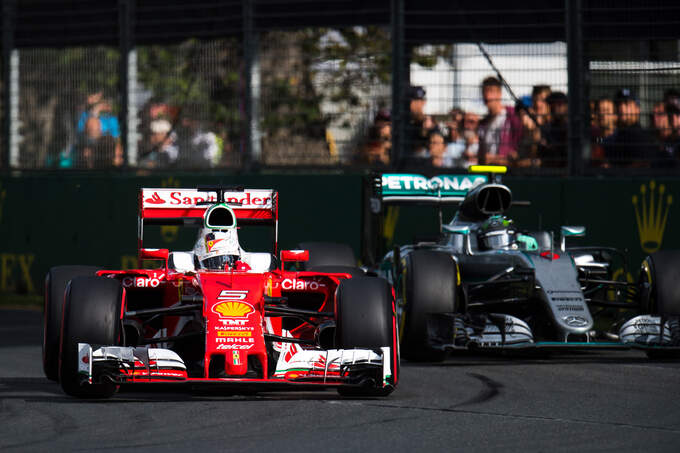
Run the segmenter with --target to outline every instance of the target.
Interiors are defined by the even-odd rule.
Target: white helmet
[[[241,256],[241,249],[239,244],[235,217],[232,210],[225,204],[217,204],[208,209],[204,216],[204,227],[200,230],[198,238],[194,248],[194,255],[197,259],[199,268],[214,270],[224,270],[228,265],[231,269]]]

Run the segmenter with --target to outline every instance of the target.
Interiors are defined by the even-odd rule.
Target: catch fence
[[[5,0],[2,4],[2,39],[0,172],[118,171],[145,174],[182,171],[205,172],[254,172],[270,169],[349,171],[383,169],[440,173],[461,170],[473,163],[498,163],[510,166],[515,174],[548,175],[676,174],[680,160],[680,7],[664,1],[561,0],[528,1],[516,6],[495,0],[476,5],[461,1],[407,0],[356,1],[202,0],[197,2],[118,0],[87,1]]]

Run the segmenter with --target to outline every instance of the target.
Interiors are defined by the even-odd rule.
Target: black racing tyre
[[[63,309],[63,319],[60,346],[59,379],[64,393],[83,398],[106,398],[111,396],[117,391],[117,385],[112,382],[80,385],[78,371],[78,343],[88,343],[92,345],[120,345],[122,328],[120,317],[123,293],[121,284],[118,280],[101,277],[76,277],[68,284]]]
[[[69,265],[53,267],[46,274],[43,313],[43,334],[42,357],[45,376],[52,381],[58,381],[59,346],[62,310],[64,299],[64,295],[68,282],[75,277],[82,276],[93,276],[100,268],[92,266]]]
[[[326,242],[304,242],[299,244],[300,249],[309,251],[309,260],[302,264],[304,270],[313,270],[320,266],[336,266],[357,267],[357,261],[352,248],[345,244]]]
[[[339,387],[338,392],[344,396],[386,396],[392,392],[397,381],[399,363],[396,322],[392,292],[391,288],[387,281],[381,278],[371,277],[359,277],[341,281],[336,294],[336,329],[335,340],[337,348],[346,349],[370,349],[377,350],[383,347],[390,347],[392,352],[391,361],[393,375],[388,379],[392,385],[384,387],[369,386],[361,387]]]
[[[643,261],[640,275],[641,289],[641,300],[642,310],[649,314],[669,316],[680,316],[680,251],[673,251],[662,251],[651,254]]]
[[[406,264],[403,268],[402,275],[402,296],[405,304],[400,321],[401,353],[404,358],[414,361],[440,361],[445,358],[446,352],[433,348],[428,341],[427,320],[427,315],[437,313],[455,313],[457,302],[457,270],[455,261],[449,254],[441,252],[425,250],[417,250],[406,256]]]

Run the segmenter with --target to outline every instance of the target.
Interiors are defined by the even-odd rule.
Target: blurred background
[[[503,163],[526,198],[544,197],[525,217],[540,225],[547,219],[594,224],[592,240],[609,241],[643,255],[653,248],[642,243],[672,246],[673,209],[672,196],[680,168],[680,5],[660,0],[530,0],[518,4],[494,0],[475,3],[451,0],[295,1],[271,0],[99,0],[2,0],[0,102],[0,292],[39,293],[43,273],[50,265],[93,260],[93,253],[103,265],[126,266],[135,251],[136,194],[140,186],[189,186],[202,182],[241,182],[276,187],[290,203],[283,240],[342,239],[361,249],[361,180],[371,172],[462,173],[473,163]],[[311,204],[332,228],[320,230],[308,216]],[[605,225],[614,217],[619,222],[615,232]],[[171,249],[173,235],[165,232],[163,238]],[[352,215],[337,210],[339,199]]]

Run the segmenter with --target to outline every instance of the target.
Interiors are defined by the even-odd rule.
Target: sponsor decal
[[[154,208],[169,207],[186,208],[193,207],[197,207],[199,203],[210,202],[218,202],[215,194],[206,193],[191,189],[181,190],[183,189],[163,188],[161,189],[144,189],[143,194],[144,204]],[[242,192],[224,192],[224,196],[225,202],[239,205],[234,208],[241,209],[272,209],[272,191],[267,189],[256,189]]]
[[[421,175],[413,174],[384,174],[382,177],[382,189],[383,195],[413,195],[436,192],[445,195],[463,195],[472,188],[487,181],[486,175],[439,175],[429,179]]]
[[[238,366],[242,365],[240,351],[236,350],[233,350],[232,353],[232,359],[233,365]]]
[[[122,285],[125,287],[150,288],[154,288],[158,287],[166,275],[163,273],[154,273],[153,275],[148,277],[142,276],[127,276],[122,279]]]
[[[206,239],[206,246],[207,252],[211,252],[214,246],[218,243],[222,241],[224,239]]]
[[[228,319],[222,319],[218,320],[224,325],[215,327],[216,330],[221,330],[236,329],[238,328],[239,330],[246,329],[252,330],[254,327],[244,327],[248,320],[242,319],[243,320],[230,318]]]
[[[220,300],[244,300],[248,294],[248,290],[222,290],[217,298]]]
[[[282,280],[281,285],[282,290],[299,290],[316,291],[323,287],[327,286],[314,280],[291,279],[287,278]]]
[[[218,337],[250,337],[252,336],[252,332],[248,331],[218,331],[217,334]]]
[[[154,192],[152,196],[148,198],[144,199],[145,203],[154,204],[154,205],[163,204],[167,201],[161,198],[157,192]]]
[[[248,350],[254,347],[254,344],[221,344],[217,345],[216,350]]]
[[[651,253],[658,251],[661,247],[669,212],[673,199],[672,194],[666,194],[666,188],[664,184],[660,184],[657,189],[656,182],[652,180],[647,184],[641,184],[639,196],[634,194],[632,199],[639,236],[640,244],[644,252]]]
[[[251,338],[237,337],[229,337],[225,338],[219,337],[215,339],[217,343],[230,343],[243,344],[254,343],[254,338],[250,337]]]
[[[585,318],[578,316],[567,316],[563,318],[563,319],[567,325],[571,326],[572,327],[585,327],[588,323],[588,322]]]
[[[557,309],[560,311],[584,311],[584,307],[581,305],[577,305],[559,304],[561,305],[557,305]]]
[[[216,304],[212,307],[212,311],[222,317],[228,318],[229,317],[239,317],[244,318],[248,316],[249,314],[254,312],[253,306],[247,303],[243,302],[234,302],[230,301],[228,302],[220,302]]]

